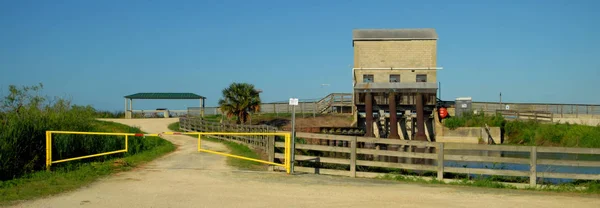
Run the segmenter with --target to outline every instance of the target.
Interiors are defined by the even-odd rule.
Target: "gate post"
[[[275,154],[275,150],[274,146],[275,142],[275,136],[268,136],[267,141],[267,148],[266,148],[268,156],[268,161],[270,162],[274,162]],[[268,170],[270,171],[274,171],[274,167],[273,166],[269,166]]]
[[[537,162],[537,150],[536,146],[532,146],[530,151],[530,186],[535,187],[537,183],[537,172],[536,168]]]

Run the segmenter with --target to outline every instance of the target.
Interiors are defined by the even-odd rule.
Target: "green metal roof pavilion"
[[[196,99],[200,100],[201,113],[202,117],[204,115],[205,101],[206,97],[201,96],[193,93],[138,93],[125,96],[125,106],[126,118],[132,118],[133,112],[133,104],[132,104],[134,99],[168,99],[175,100],[180,99],[178,100],[185,99]]]
[[[132,99],[205,99],[205,97],[192,93],[138,93],[134,94],[125,96],[125,98]]]

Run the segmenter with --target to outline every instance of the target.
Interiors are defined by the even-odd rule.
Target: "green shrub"
[[[140,133],[138,128],[118,129],[113,125],[94,120],[97,113],[92,107],[72,105],[68,100],[58,99],[52,102],[38,94],[43,86],[41,85],[19,88],[13,85],[9,85],[9,95],[2,99],[2,105],[0,109],[0,180],[6,180],[16,178],[25,174],[44,169],[46,157],[46,131],[51,130],[82,131],[103,131]],[[124,136],[72,135],[53,135],[52,152],[53,160],[63,159],[73,157],[118,150],[124,148]],[[160,139],[146,139],[131,137],[129,141],[129,154],[135,154],[153,147],[161,143]],[[87,159],[79,162],[107,159],[113,157],[123,155],[114,155]]]
[[[505,125],[506,121],[503,116],[499,114],[489,115],[483,113],[477,114],[465,113],[459,117],[451,117],[444,120],[444,125],[451,129],[455,129],[459,127],[482,127],[486,125],[493,127],[502,127]]]

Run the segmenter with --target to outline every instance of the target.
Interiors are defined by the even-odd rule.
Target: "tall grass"
[[[506,142],[510,144],[536,145],[539,146],[553,146],[576,147],[600,148],[600,126],[590,126],[574,124],[553,124],[539,123],[531,121],[511,121],[504,126],[505,132]]]
[[[107,131],[110,126],[95,120],[97,113],[92,107],[72,105],[68,100],[58,98],[51,100],[38,94],[44,85],[40,85],[20,87],[9,85],[9,94],[2,99],[2,105],[0,109],[0,181],[17,178],[25,174],[44,169],[45,165],[45,131],[50,130],[89,131]],[[53,160],[102,152],[118,150],[124,148],[124,138],[113,136],[65,135],[54,135],[53,140]],[[129,156],[161,144],[161,139],[143,139],[132,137],[129,141]],[[118,129],[122,132],[136,133],[141,131],[135,128]],[[107,156],[85,160],[84,162],[112,158]]]
[[[506,123],[506,121],[501,114],[488,115],[483,113],[477,114],[465,113],[459,117],[451,117],[444,120],[444,125],[451,129],[455,129],[459,127],[480,127],[485,126],[486,123],[488,126],[497,127],[503,127]]]

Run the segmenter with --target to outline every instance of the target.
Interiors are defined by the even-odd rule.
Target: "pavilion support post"
[[[133,99],[130,99],[129,102],[129,106],[130,110],[129,108],[131,117],[132,118],[134,117],[133,113],[134,115],[133,110],[133,106],[132,102],[133,104]]]
[[[130,98],[125,98],[125,117],[126,119],[130,119],[134,116],[131,115],[133,114],[132,109],[132,99]]]
[[[204,118],[205,108],[205,98],[201,98],[200,101],[201,113],[201,117]]]

